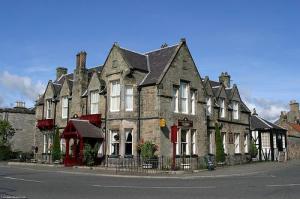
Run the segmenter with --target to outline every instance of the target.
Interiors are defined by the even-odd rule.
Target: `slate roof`
[[[210,83],[212,87],[220,86],[221,85],[220,82],[209,80]]]
[[[0,108],[0,113],[6,112],[9,113],[16,113],[31,114],[35,114],[35,109],[31,109],[23,107],[15,107],[13,108]]]
[[[257,115],[251,115],[250,122],[250,126],[251,130],[272,130],[272,129],[285,131],[287,130],[283,128],[268,121],[262,118]]]
[[[135,69],[141,70],[147,72],[148,72],[147,59],[147,57],[145,55],[122,48],[119,48],[123,56],[126,60],[126,61],[130,66],[131,67]]]
[[[104,137],[103,133],[101,129],[97,127],[92,124],[87,120],[74,119],[70,119],[69,123],[70,121],[73,124],[77,131],[80,135],[81,136],[85,138],[99,138],[103,139]]]

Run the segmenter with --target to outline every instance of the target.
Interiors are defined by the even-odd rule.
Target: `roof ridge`
[[[135,53],[139,55],[146,56],[146,55],[140,52],[138,52],[133,50],[127,49],[129,48],[119,47],[120,49],[129,51],[130,52]]]
[[[256,117],[265,124],[269,127],[272,128],[272,126],[271,126],[265,121],[263,120],[265,119],[258,117],[260,116],[254,115]]]
[[[148,55],[147,54],[155,52],[166,49],[177,46],[180,44],[175,44],[173,45],[162,48],[157,49],[145,52],[144,55]]]

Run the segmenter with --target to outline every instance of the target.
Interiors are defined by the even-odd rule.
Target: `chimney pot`
[[[63,67],[57,67],[56,70],[56,79],[59,79],[62,75],[66,75],[68,71],[68,69]]]
[[[219,77],[219,82],[225,84],[223,85],[227,88],[230,88],[230,82],[231,76],[226,72],[224,73],[223,71]]]
[[[84,51],[79,52],[76,56],[76,68],[79,69],[85,69],[86,65],[86,59],[87,53]]]

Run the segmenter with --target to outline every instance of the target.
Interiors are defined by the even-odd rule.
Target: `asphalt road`
[[[124,177],[102,176],[91,173],[85,174],[70,170],[47,168],[39,168],[23,166],[14,166],[0,165],[0,198],[13,198],[8,196],[14,196],[14,198],[49,199],[65,198],[66,199],[89,199],[93,198],[134,199],[160,198],[165,199],[181,199],[198,198],[213,199],[218,198],[227,199],[246,199],[250,198],[277,199],[281,198],[296,199],[300,199],[300,162],[286,165],[276,164],[275,168],[262,170],[258,172],[249,173],[244,175],[232,175],[230,174],[218,177],[201,175],[201,172],[195,175],[181,176],[174,178],[164,178]],[[270,164],[273,168],[275,166]]]

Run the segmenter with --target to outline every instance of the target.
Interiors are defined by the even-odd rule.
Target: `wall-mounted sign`
[[[166,125],[166,120],[162,118],[160,120],[160,127],[165,127]]]
[[[183,120],[178,120],[178,126],[181,127],[193,127],[193,121],[187,120],[189,119],[185,117]]]

